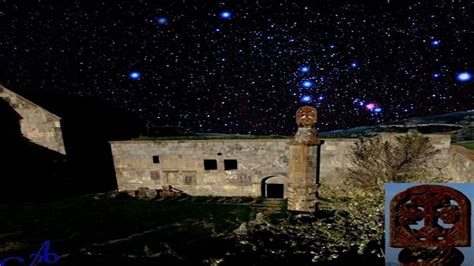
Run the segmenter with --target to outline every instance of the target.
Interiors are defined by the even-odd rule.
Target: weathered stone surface
[[[290,140],[290,144],[299,144],[316,145],[320,144],[320,143],[316,129],[312,128],[298,128],[298,130],[295,136],[294,140]]]
[[[288,150],[285,139],[270,140],[203,140],[181,141],[127,141],[111,142],[118,185],[120,190],[135,189],[141,186],[158,189],[163,185],[171,185],[191,195],[246,196],[261,196],[261,180],[266,177],[273,176],[282,176],[284,182],[286,178],[288,165]],[[208,171],[204,169],[204,159],[217,160],[217,169]],[[229,170],[224,169],[224,160],[237,160],[237,169]],[[160,163],[153,163],[152,157],[156,155],[160,156]]]
[[[24,137],[28,139],[32,142],[41,146],[62,154],[66,154],[63,139],[60,122],[61,118],[51,113],[50,112],[0,85],[0,98],[4,99],[19,115],[21,117],[20,121],[21,131]]]
[[[246,222],[243,222],[238,228],[233,231],[233,233],[237,234],[238,235],[244,235],[248,234],[248,231]]]
[[[297,119],[297,123],[299,127],[295,136],[294,140],[289,142],[289,151],[290,155],[288,181],[288,189],[287,193],[288,201],[288,210],[293,211],[313,213],[317,210],[317,191],[318,187],[317,182],[317,167],[318,163],[317,156],[317,151],[318,147],[321,143],[318,137],[318,133],[313,127],[317,120],[316,115],[316,108],[307,106],[299,108],[296,115]],[[300,122],[302,119],[304,123]]]
[[[408,189],[398,194],[392,199],[390,207],[390,245],[394,247],[437,247],[460,246],[469,246],[470,242],[470,201],[464,194],[452,188],[438,185],[420,185]],[[408,226],[419,221],[423,221],[423,227],[415,230]],[[443,227],[440,223],[451,224],[451,227]]]
[[[143,199],[147,198],[146,194],[146,190],[147,190],[149,189],[144,187],[140,187],[138,188],[138,192],[137,196],[139,199]]]
[[[158,195],[158,194],[157,190],[153,189],[150,189],[146,187],[139,187],[137,193],[137,197],[140,199],[155,199]],[[133,192],[135,192],[134,190]]]
[[[150,199],[153,199],[157,197],[158,196],[158,192],[154,189],[147,189],[145,192],[146,197]]]
[[[136,191],[134,190],[126,190],[126,193],[131,197],[136,197]]]
[[[281,176],[286,183],[291,160],[298,161],[302,160],[300,145],[288,145],[288,139],[275,139],[241,140],[230,139],[228,140],[151,141],[115,141],[111,142],[117,180],[119,190],[135,190],[141,186],[158,189],[165,184],[170,184],[192,195],[241,196],[261,196],[261,182],[263,178],[271,176]],[[351,147],[358,140],[354,139],[326,139],[321,148],[320,182],[329,185],[337,185],[341,183],[343,175],[350,163],[348,156]],[[442,176],[446,177],[457,176],[459,182],[474,181],[474,177],[470,177],[474,171],[468,172],[472,167],[472,162],[457,158],[453,159],[450,150],[449,135],[436,135],[426,135],[433,143],[444,143],[440,150],[440,155],[434,159],[431,176],[435,177]],[[204,170],[203,159],[216,159],[218,170]],[[238,169],[225,171],[224,166],[224,159],[237,159]],[[314,161],[315,157],[309,157],[312,161],[302,173],[315,171],[316,165]],[[316,156],[316,146],[310,146],[306,156]],[[160,164],[154,164],[152,158],[155,154],[160,156]],[[294,154],[289,154],[290,147],[296,150]],[[170,183],[169,172],[174,172],[171,176],[171,181],[177,184]],[[448,168],[451,160],[452,168]],[[285,185],[285,197],[287,189]]]
[[[452,145],[449,150],[449,163],[446,176],[452,177],[454,182],[474,182],[474,151],[469,150],[463,147],[455,145]]]
[[[436,247],[428,247],[424,248],[416,247],[414,248],[405,248],[400,251],[398,258],[401,266],[439,266],[444,265],[457,266],[461,266],[464,260],[464,256],[461,251],[454,247],[443,249]]]

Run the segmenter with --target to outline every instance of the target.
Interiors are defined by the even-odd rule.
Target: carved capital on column
[[[299,144],[308,145],[320,145],[319,135],[317,131],[314,127],[317,121],[317,111],[315,107],[309,106],[303,106],[297,110],[296,115],[296,122],[298,126],[298,130],[293,140],[289,141],[289,145],[301,145]]]

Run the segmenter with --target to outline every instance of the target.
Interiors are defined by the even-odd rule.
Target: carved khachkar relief
[[[246,173],[239,173],[238,175],[234,176],[228,176],[225,181],[230,184],[240,186],[247,186],[252,184],[251,180],[251,176]]]
[[[469,228],[470,226],[470,203],[466,196],[454,189],[448,187],[436,185],[420,185],[409,189],[396,195],[392,200],[391,205],[391,220],[390,227],[391,237],[390,241],[392,247],[411,247],[416,246],[420,247],[457,246],[469,246],[470,242]],[[410,225],[416,224],[420,221],[424,221],[424,226],[418,229],[412,229]],[[443,227],[441,223],[449,225],[448,227]]]
[[[300,108],[299,108],[296,113],[296,120],[298,127],[303,127],[310,128],[314,126],[317,122],[317,112],[316,108],[309,106],[304,106]]]
[[[464,194],[452,188],[439,185],[420,185],[408,189],[398,194],[391,200],[390,209],[390,246],[395,247],[401,247],[405,248],[399,255],[399,259],[402,265],[426,265],[424,264],[418,264],[422,255],[425,262],[448,262],[459,261],[462,255],[455,247],[459,247],[470,246],[470,201]]]
[[[161,172],[159,171],[150,171],[150,176],[151,180],[152,180],[156,183],[160,184],[161,182]]]
[[[195,171],[183,171],[184,181],[185,185],[195,185],[197,184],[197,180],[196,175],[197,177],[197,172]]]
[[[179,172],[178,170],[163,170],[163,175],[164,177],[162,181],[162,184],[169,185],[182,185],[182,183],[180,179]]]

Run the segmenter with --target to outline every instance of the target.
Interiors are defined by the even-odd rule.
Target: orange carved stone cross
[[[396,195],[392,200],[390,206],[390,246],[395,247],[436,247],[444,249],[454,247],[470,246],[470,201],[464,194],[452,188],[439,185],[420,185],[408,189]],[[421,227],[416,228],[415,225],[421,223]]]
[[[317,109],[311,106],[304,106],[300,108],[299,108],[296,113],[296,120],[298,127],[310,128],[314,126],[316,124],[317,120]]]

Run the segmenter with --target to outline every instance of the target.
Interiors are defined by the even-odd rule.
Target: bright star
[[[232,13],[229,11],[222,11],[219,16],[221,17],[219,18],[226,19],[230,19],[232,17]]]
[[[382,108],[378,107],[374,109],[373,112],[376,113],[380,113],[382,110]]]
[[[472,78],[472,74],[469,72],[462,72],[457,74],[456,73],[456,78],[458,81],[465,82],[470,81]]]
[[[442,75],[439,73],[434,73],[433,72],[432,77],[437,78],[438,78]]]
[[[301,102],[308,103],[312,101],[312,97],[308,95],[305,95],[301,97],[300,100]]]
[[[308,80],[306,80],[302,82],[302,87],[307,88],[311,88],[313,86],[313,82]]]
[[[359,65],[355,62],[353,62],[352,64],[351,62],[351,67],[354,68],[355,68]]]
[[[309,72],[310,71],[310,67],[308,66],[304,66],[300,67],[300,72],[305,73]]]
[[[360,106],[364,106],[364,101],[363,101],[360,99],[356,98],[353,102],[358,105]]]
[[[442,42],[438,39],[434,39],[431,41],[431,45],[433,46],[437,46],[441,44],[439,43]]]
[[[133,71],[135,72],[131,72],[129,75],[130,78],[134,80],[136,80],[140,78],[141,77],[141,73],[137,71]]]
[[[325,98],[322,96],[320,96],[319,95],[318,100],[323,100]]]
[[[165,25],[167,22],[168,21],[167,18],[163,17],[158,17],[156,21],[159,25]]]

